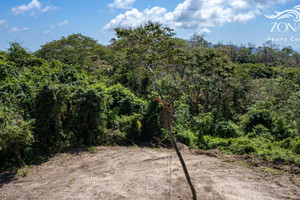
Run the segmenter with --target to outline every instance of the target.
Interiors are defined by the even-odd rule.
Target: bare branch
[[[155,74],[154,73],[150,66],[151,65],[146,65],[147,69],[152,73],[154,81],[155,88],[159,94],[162,100],[164,100],[164,99],[158,87]]]

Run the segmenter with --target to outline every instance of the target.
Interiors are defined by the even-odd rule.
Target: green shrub
[[[69,95],[70,89],[67,85],[45,85],[38,93],[35,99],[35,116],[36,120],[35,133],[37,140],[37,144],[42,152],[50,152],[57,151],[66,144],[65,143],[69,138],[69,129],[72,116],[72,111],[70,107],[70,99]]]
[[[203,141],[205,141],[201,144],[206,147],[205,148],[205,149],[209,149],[220,148],[221,150],[225,147],[228,147],[230,144],[228,139],[226,139],[210,136],[211,135],[207,135],[203,137]]]
[[[277,140],[281,140],[287,138],[292,135],[292,131],[284,118],[280,116],[279,118],[279,116],[275,118],[273,127],[272,128],[272,134],[276,139]]]
[[[138,113],[140,114],[144,112],[146,105],[146,103],[141,99],[135,96],[129,89],[119,84],[111,86],[107,90],[107,94],[111,96],[113,101],[110,105],[110,109],[114,109],[114,108],[118,107],[119,113],[119,115],[131,115],[134,113]]]
[[[140,121],[141,119],[141,115],[135,114],[130,116],[123,115],[119,117],[115,120],[115,130],[118,130],[126,136],[126,143],[135,143],[141,139],[142,127],[142,125]]]
[[[246,114],[246,119],[242,122],[244,125],[245,132],[246,134],[254,131],[255,132],[261,132],[260,134],[264,134],[263,132],[267,132],[267,130],[269,130],[271,134],[271,136],[266,133],[266,137],[269,137],[269,139],[281,140],[286,138],[292,135],[292,131],[286,121],[283,117],[279,116],[270,110],[266,109],[252,109],[251,111]],[[253,134],[251,135],[255,134],[257,133],[251,133]]]
[[[106,135],[106,137],[103,143],[105,145],[123,145],[127,143],[128,143],[126,137],[126,133],[122,132],[118,129],[114,130],[112,129],[108,129]]]
[[[24,155],[24,149],[29,146],[34,142],[33,128],[34,120],[25,121],[22,116],[18,113],[12,110],[8,111],[4,111],[1,106],[0,111],[0,163],[5,164],[6,162],[16,164],[22,164]]]
[[[240,135],[239,132],[238,127],[234,122],[228,121],[220,121],[222,122],[218,122],[215,129],[215,135],[219,137],[225,138],[229,138],[236,137]]]
[[[293,150],[295,153],[300,155],[300,139],[299,139],[296,141],[295,142],[293,145]]]
[[[193,131],[183,129],[179,129],[179,131],[175,134],[174,135],[177,141],[182,143],[190,147],[194,147],[195,145],[195,143],[197,139],[196,135],[192,132]]]
[[[81,87],[76,90],[71,96],[74,115],[72,118],[72,127],[71,129],[74,134],[76,141],[73,141],[74,144],[80,144],[91,145],[102,144],[105,140],[105,135],[107,124],[106,120],[108,111],[108,106],[107,102],[110,97],[105,94],[105,87],[101,85],[95,86],[90,86],[86,88]]]
[[[300,138],[297,137],[295,138],[288,137],[290,138],[287,138],[279,142],[278,141],[278,145],[282,148],[289,149],[293,151],[294,153],[299,154],[300,154]]]
[[[272,140],[270,141],[274,141],[274,137],[271,133],[270,130],[263,125],[261,124],[257,124],[259,125],[254,126],[252,130],[253,131],[249,133],[248,132],[247,137],[252,138],[258,137],[262,137]]]
[[[156,101],[152,99],[151,99],[149,103],[148,104],[144,117],[143,129],[144,137],[145,140],[150,140],[154,138],[152,137],[157,137],[162,138],[166,137],[166,136],[162,130],[161,126],[159,124],[159,115],[161,114],[162,108],[161,104]]]
[[[270,110],[264,109],[253,109],[247,114],[247,118],[245,124],[245,132],[247,133],[251,132],[253,128],[257,125],[261,124],[262,125],[268,129],[271,130],[273,126],[273,118],[272,113]]]
[[[203,113],[196,117],[195,116],[196,125],[196,129],[199,134],[204,135],[214,135],[215,131],[215,128],[214,117],[212,113]]]
[[[228,148],[229,151],[234,154],[240,155],[253,153],[257,151],[256,148],[255,143],[253,143],[253,141],[246,138],[238,138],[236,139],[230,139],[229,142],[230,146]]]

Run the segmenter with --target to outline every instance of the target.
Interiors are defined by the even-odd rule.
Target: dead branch
[[[154,73],[150,66],[151,65],[146,65],[147,69],[152,73],[154,81],[155,88],[159,94],[162,100],[164,99],[158,87],[155,74]]]

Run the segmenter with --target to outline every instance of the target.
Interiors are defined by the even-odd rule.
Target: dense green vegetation
[[[5,51],[0,51],[0,157],[1,169],[40,161],[49,155],[73,147],[86,147],[94,145],[127,145],[159,141],[168,142],[168,136],[159,123],[161,105],[152,98],[158,95],[154,88],[152,75],[145,66],[151,66],[157,76],[159,88],[165,97],[172,97],[184,84],[189,83],[174,104],[176,119],[173,123],[173,131],[177,140],[194,148],[212,149],[217,148],[229,154],[252,154],[267,160],[300,166],[300,54],[288,47],[281,49],[269,42],[256,49],[253,45],[241,46],[219,44],[214,45],[204,40],[202,36],[195,34],[187,41],[176,37],[171,29],[150,22],[135,29],[116,29],[116,36],[108,46],[103,46],[93,39],[79,34],[74,34],[44,45],[37,52],[30,52],[16,42],[10,44],[10,48]]]

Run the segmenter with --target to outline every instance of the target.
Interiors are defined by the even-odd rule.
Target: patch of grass
[[[68,181],[69,185],[70,185],[76,180],[73,178]]]
[[[300,184],[300,175],[296,175],[297,182]]]
[[[225,167],[226,165],[225,161],[224,163],[223,161],[220,165],[221,167]]]
[[[159,148],[152,148],[156,151],[161,151],[161,149]]]
[[[279,171],[279,170],[274,169],[267,167],[263,167],[262,166],[261,171],[267,173],[274,175],[278,175]]]
[[[227,155],[224,155],[222,156],[223,162],[230,163],[232,161],[225,156]]]
[[[199,146],[204,145],[206,150],[211,149],[217,148],[223,152],[227,154],[231,154],[240,155],[250,154],[258,156],[260,159],[278,163],[294,164],[300,168],[300,155],[298,152],[298,147],[297,138],[295,139],[289,138],[285,140],[279,142],[275,141],[272,141],[269,139],[261,137],[254,138],[246,137],[248,136],[237,138],[220,138],[207,135],[203,137],[204,142]]]
[[[16,176],[16,178],[23,177],[25,177],[32,172],[31,171],[32,166],[31,165],[27,166],[29,165],[25,165],[25,166],[19,169],[18,170]]]
[[[130,148],[135,148],[139,146],[135,144],[134,144],[131,145],[127,147]]]
[[[248,162],[246,161],[238,161],[236,162],[243,166],[248,168],[249,167],[252,165]]]
[[[88,148],[88,151],[91,153],[95,153],[97,150],[95,146],[92,146]]]

